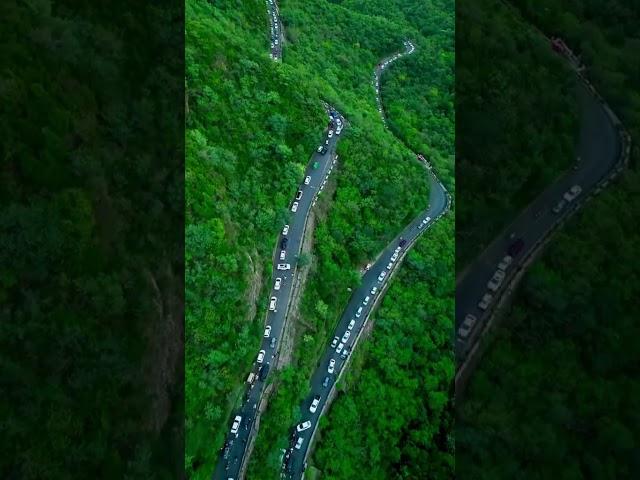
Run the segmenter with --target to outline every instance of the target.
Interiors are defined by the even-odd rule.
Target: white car
[[[302,445],[304,441],[304,437],[299,437],[297,440],[295,445],[294,448],[300,450]]]
[[[311,427],[311,423],[310,421],[306,421],[302,423],[297,425],[296,430],[299,432],[305,431]]]
[[[496,270],[496,271],[491,279],[487,284],[487,286],[491,291],[495,292],[500,286],[505,276],[505,272],[502,270]]]
[[[297,213],[298,205],[299,205],[297,201],[292,203],[291,211],[295,213],[296,211]]]
[[[264,332],[264,338],[268,338],[270,337],[271,329],[271,325],[267,325]]]
[[[565,193],[563,197],[567,202],[571,202],[573,200],[581,193],[582,189],[579,185],[574,185]]]
[[[280,290],[282,282],[282,279],[279,277],[278,276],[275,280],[274,286],[274,290]]]
[[[483,311],[487,309],[493,298],[494,297],[490,293],[486,293],[478,304],[478,309],[479,307]]]
[[[322,146],[322,145],[318,147],[317,150],[318,153],[321,153],[323,147]]]
[[[286,251],[285,250],[281,250],[280,252],[279,259],[281,260],[285,260],[286,255]]]
[[[238,434],[238,433],[242,418],[241,416],[235,416],[232,426],[231,431],[231,433],[236,435],[237,438]]]
[[[270,298],[269,310],[271,311],[275,311],[276,309],[277,297],[274,296]]]
[[[311,413],[315,413],[320,402],[321,396],[319,395],[315,395],[310,406],[309,410]]]
[[[336,353],[338,353],[339,354],[342,350],[344,348],[344,344],[343,343],[339,343],[337,347],[336,348]]]
[[[351,332],[348,329],[344,334],[341,340],[342,343],[346,343],[348,341]]]
[[[337,345],[339,341],[339,337],[335,336],[331,343],[331,348],[335,348]]]
[[[310,176],[306,176],[304,182],[305,185],[309,185],[311,178]]]
[[[375,295],[377,292],[378,288],[374,286],[371,290],[370,293],[371,295]]]
[[[506,255],[498,265],[498,269],[505,271],[509,266],[512,262],[513,258],[509,255]]]
[[[358,318],[361,316],[363,309],[362,305],[361,308],[360,306],[356,312],[355,316]]]
[[[394,262],[396,261],[398,257],[398,253],[397,252],[395,253],[391,256],[391,261]]]
[[[333,136],[333,130],[329,130],[328,134],[328,138],[332,138]]]
[[[332,374],[335,370],[335,366],[336,360],[332,358],[332,359],[329,360],[328,369],[327,368],[328,373]]]
[[[347,328],[349,329],[347,330],[352,330],[354,328],[355,324],[355,319],[352,319],[349,323]]]
[[[393,266],[393,262],[391,262],[387,265],[386,269],[387,267],[387,270],[391,270],[391,269]]]
[[[298,190],[296,194],[295,200],[300,200],[302,198],[303,194],[304,193],[300,190]]]
[[[382,271],[379,276],[378,279],[379,282],[382,282],[384,279],[387,273],[386,271]]]
[[[265,354],[266,354],[265,350],[260,350],[257,358],[257,362],[258,364],[262,364],[264,359]]]
[[[285,225],[284,226],[282,231],[282,235],[287,235],[289,231],[289,225],[287,224]]]
[[[477,317],[471,314],[466,314],[465,318],[463,323],[458,330],[458,336],[462,339],[466,339],[471,331],[475,325],[477,321]]]
[[[278,45],[278,39],[277,39],[274,41],[275,45]]]
[[[366,296],[363,301],[363,305],[368,305],[370,298],[370,296]]]
[[[403,248],[399,246],[395,249],[394,253],[398,254],[401,250]]]
[[[291,265],[287,263],[282,263],[284,264],[277,264],[277,270],[290,270],[291,266]]]
[[[563,199],[561,199],[552,209],[553,212],[555,213],[559,213],[565,206],[567,202]]]

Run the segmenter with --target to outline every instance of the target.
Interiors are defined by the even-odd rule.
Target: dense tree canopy
[[[637,226],[640,219],[639,174],[633,169],[593,200],[559,232],[540,261],[526,275],[507,316],[508,320],[499,330],[472,381],[461,407],[456,430],[456,474],[461,478],[477,479],[602,478],[634,478],[639,472],[638,454],[640,425],[636,400],[640,392],[638,338],[640,327],[636,313],[640,274],[637,247],[640,241]],[[586,61],[588,75],[637,140],[640,126],[638,63],[629,59],[637,57],[639,8],[631,2],[575,1],[516,2],[529,20],[551,34],[560,34]],[[494,20],[493,30],[514,31],[508,23]],[[632,165],[637,165],[638,149],[632,149]]]
[[[295,354],[295,367],[270,374],[280,387],[263,421],[255,455],[257,466],[268,456],[273,473],[279,468],[275,441],[262,435],[280,438],[291,423],[291,414],[319,350],[348,297],[347,288],[358,284],[357,268],[376,255],[403,226],[427,205],[428,183],[424,169],[398,140],[383,128],[376,107],[371,80],[373,68],[380,57],[401,50],[404,38],[419,38],[426,48],[435,48],[409,24],[328,2],[287,2],[280,6],[286,39],[283,63],[272,62],[268,54],[268,22],[264,0],[214,3],[192,0],[187,2],[186,29],[187,96],[186,243],[186,471],[189,478],[208,478],[228,427],[229,415],[237,403],[260,340],[270,278],[272,253],[280,228],[287,218],[287,207],[303,174],[303,169],[321,138],[327,122],[321,100],[334,104],[349,119],[338,148],[340,162],[332,175],[336,194],[321,201],[330,210],[327,219],[317,225],[315,247],[308,259],[314,272],[302,305],[311,330],[302,333]],[[430,104],[415,100],[416,111],[397,117],[420,138],[419,148],[427,150],[431,144],[419,130],[419,116],[427,116]],[[434,85],[449,85],[445,111],[451,112],[452,55],[438,69]],[[433,147],[444,171],[451,171],[452,138],[445,149],[443,139]],[[441,118],[440,135],[452,135],[452,118]],[[429,85],[431,66],[418,64],[427,74],[423,80]],[[409,86],[419,92],[419,85],[408,82]],[[403,2],[397,2],[396,11],[401,11]]]
[[[0,356],[1,477],[18,479],[177,478],[182,470],[181,403],[183,206],[182,55],[179,9],[157,4],[121,2],[73,2],[64,1],[2,2],[0,112],[2,166],[0,176]]]
[[[310,376],[323,349],[333,336],[333,331],[353,289],[359,284],[358,269],[375,257],[389,239],[403,228],[417,211],[413,210],[389,223],[384,237],[375,232],[392,197],[412,201],[419,210],[426,208],[427,198],[423,190],[405,184],[399,191],[387,182],[402,176],[400,158],[412,159],[412,154],[384,129],[375,106],[375,92],[371,84],[374,67],[381,58],[402,50],[402,40],[409,38],[417,45],[416,60],[411,57],[398,61],[384,74],[381,84],[392,105],[390,123],[395,133],[413,149],[427,153],[443,173],[443,181],[451,183],[453,140],[453,67],[452,42],[453,4],[445,1],[422,26],[436,35],[424,36],[409,20],[410,12],[419,10],[420,2],[399,1],[390,2],[344,2],[333,10],[318,4],[311,6],[306,2],[290,2],[280,5],[290,43],[284,50],[284,61],[317,71],[343,85],[338,91],[333,83],[327,85],[327,92],[336,91],[336,102],[353,123],[339,146],[341,163],[336,180],[336,191],[326,218],[316,226],[312,268],[302,300],[301,320],[296,326],[297,347],[285,380],[281,380],[262,419],[249,470],[249,478],[279,478],[281,449],[288,446],[290,429],[300,418],[299,406],[306,395]],[[402,284],[409,298],[420,299],[420,305],[403,305],[404,312],[412,311],[415,321],[412,328],[428,328],[430,315],[453,307],[447,300],[453,289],[426,290],[428,276],[435,273],[428,269],[415,271],[414,282],[406,281]],[[427,451],[442,456],[443,472],[451,458],[446,441],[434,444],[427,441],[407,448],[402,454],[418,458]],[[420,427],[425,434],[434,430],[449,432],[448,405],[440,405]],[[433,397],[446,398],[451,371],[437,368],[433,375]],[[419,419],[391,410],[388,428],[393,423],[403,429],[415,428]],[[439,260],[430,248],[422,253],[430,267],[437,265],[445,286],[447,256]],[[453,254],[452,221],[447,234],[442,233],[432,247]],[[447,361],[448,347],[439,343],[432,347],[431,359],[436,363]],[[389,458],[379,464],[380,475],[395,475],[400,467]],[[334,472],[337,468],[326,455],[314,460],[319,468]],[[426,171],[419,167],[409,180],[427,182]],[[428,396],[417,399],[416,411],[428,411]],[[386,146],[380,151],[364,145],[383,138]],[[442,98],[425,98],[423,92],[439,89],[443,90]],[[348,417],[342,403],[336,403],[335,416]],[[408,380],[417,373],[407,368],[397,373]],[[446,313],[441,314],[443,332],[451,327]],[[394,385],[387,385],[389,396],[400,396],[403,392],[394,390]],[[402,99],[386,82],[400,89],[410,98]],[[344,448],[363,448],[358,437],[353,444],[344,444]],[[376,29],[376,43],[368,39],[372,24]],[[378,449],[382,445],[390,430],[375,441]],[[361,459],[354,459],[350,469],[357,469]],[[362,409],[365,397],[359,397],[357,408]],[[363,44],[371,48],[375,56],[364,49]],[[397,336],[382,341],[398,342]],[[345,428],[358,423],[355,417]],[[407,33],[399,37],[395,36],[398,31]],[[432,312],[428,307],[439,302]],[[363,353],[363,359],[375,355]]]

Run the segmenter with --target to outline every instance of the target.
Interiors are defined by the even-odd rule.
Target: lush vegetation
[[[383,77],[382,86],[391,97],[386,81],[392,82],[409,95],[442,87],[444,100],[434,98],[404,99],[393,95],[392,126],[400,131],[406,128],[408,143],[417,150],[427,152],[445,174],[452,171],[453,139],[452,96],[453,72],[452,38],[453,4],[433,16],[425,28],[435,30],[435,22],[445,38],[422,36],[399,12],[416,10],[418,2],[397,1],[390,11],[388,3],[372,2],[345,2],[335,10],[308,6],[306,2],[289,2],[281,6],[287,36],[293,30],[293,41],[284,50],[284,60],[302,62],[300,68],[319,63],[313,70],[322,69],[326,76],[345,77],[348,73],[346,60],[338,65],[330,63],[321,67],[320,53],[323,49],[339,58],[353,58],[350,67],[357,72],[362,83],[358,83],[352,106],[348,100],[336,100],[347,113],[351,112],[352,126],[340,146],[341,165],[336,178],[336,191],[327,218],[317,225],[310,276],[302,300],[301,318],[296,327],[297,346],[291,366],[284,370],[277,388],[264,415],[249,469],[249,478],[277,478],[280,470],[281,449],[288,446],[290,429],[300,418],[299,405],[307,393],[308,381],[322,350],[333,335],[333,329],[350,295],[349,289],[357,286],[360,278],[358,269],[374,258],[389,239],[374,234],[382,209],[386,208],[391,195],[416,198],[415,205],[422,210],[426,205],[426,196],[414,197],[411,190],[393,193],[391,185],[384,186],[388,194],[375,198],[379,188],[361,191],[370,181],[371,171],[361,165],[373,160],[380,173],[393,171],[391,179],[402,165],[394,156],[402,154],[413,162],[412,155],[398,144],[381,152],[366,152],[371,158],[363,158],[355,165],[350,162],[357,154],[355,141],[362,135],[389,138],[389,134],[383,130],[375,106],[374,90],[371,84],[373,68],[380,58],[402,49],[400,40],[384,52],[366,37],[373,23],[380,32],[376,41],[386,44],[387,31],[405,30],[420,51],[435,52],[438,45],[450,47],[431,58],[421,54],[413,66],[423,74],[411,79],[408,67],[395,71],[396,66],[410,59],[399,60]],[[414,276],[422,280],[411,287],[405,282],[402,287],[410,289],[409,298],[422,297],[422,307],[415,306],[413,312],[419,320],[427,306],[442,300],[441,309],[452,291],[433,293],[433,297],[424,295],[424,287],[433,273],[417,269]],[[448,413],[441,405],[421,428],[426,432],[448,429]],[[434,372],[434,388],[447,390],[451,372],[445,369]],[[398,412],[390,412],[389,421],[407,429],[412,425],[410,416],[404,417]],[[379,57],[365,62],[357,59],[366,53],[353,45],[366,45],[373,47]],[[415,211],[403,218],[396,217],[390,231],[397,233],[411,218]],[[380,471],[392,475],[397,466],[387,459],[380,464]],[[431,144],[427,130],[429,124],[436,125],[433,130],[442,136]],[[439,343],[431,352],[432,358],[447,354]],[[418,399],[421,411],[430,411],[427,397]],[[371,214],[357,216],[361,204],[369,206]],[[426,182],[426,173],[421,167],[414,178]],[[439,247],[452,253],[453,243],[442,244],[438,241]],[[321,460],[319,465],[333,472],[336,467]],[[341,403],[334,410],[339,417],[345,417]],[[428,262],[438,263],[435,258],[423,251]],[[390,397],[401,394],[388,385]],[[401,374],[408,379],[416,372],[407,370]],[[448,24],[441,22],[441,17],[448,12]],[[377,441],[378,446],[387,440],[381,436]],[[356,107],[368,109],[363,114]],[[362,459],[353,462],[354,469]]]
[[[461,409],[456,431],[457,448],[456,467],[460,478],[634,478],[640,468],[637,452],[640,428],[636,400],[640,394],[638,337],[640,330],[636,313],[639,290],[640,266],[637,260],[638,225],[640,221],[638,151],[636,146],[632,151],[633,171],[628,171],[575,217],[554,240],[543,257],[526,276],[509,313],[510,321],[501,329],[471,383]],[[596,1],[518,2],[528,19],[550,33],[560,34],[580,53],[588,68],[588,74],[637,140],[640,129],[638,64],[629,60],[637,55],[639,40],[636,26],[640,20],[640,9],[627,2]]]
[[[2,2],[0,109],[2,167],[0,177],[0,356],[1,477],[19,479],[178,478],[182,470],[182,258],[183,254],[182,59],[180,9],[158,4],[43,2]]]
[[[456,234],[456,269],[461,270],[481,252],[502,229],[506,227],[521,210],[572,163],[577,123],[575,88],[576,78],[558,55],[551,55],[552,50],[546,40],[529,29],[498,0],[459,1],[457,11],[456,53],[457,57],[456,80],[457,180],[458,198]]]
[[[455,367],[452,356],[451,341],[453,301],[454,262],[452,233],[454,220],[452,216],[447,216],[418,241],[387,293],[373,320],[375,324],[370,339],[361,342],[352,359],[351,367],[339,388],[340,393],[326,417],[321,420],[321,434],[317,439],[319,445],[313,460],[325,478],[346,479],[358,478],[360,472],[367,472],[367,478],[384,480],[406,478],[449,479],[454,477],[454,445],[451,385]]]
[[[368,16],[328,2],[289,2],[281,6],[286,36],[283,64],[274,62],[268,56],[268,22],[263,0],[216,4],[198,0],[189,0],[186,13],[186,92],[187,96],[186,167],[186,450],[185,469],[189,478],[208,478],[228,427],[230,413],[238,403],[243,384],[259,346],[270,279],[272,251],[292,197],[311,153],[322,137],[327,118],[320,103],[323,99],[335,104],[350,122],[339,145],[340,165],[334,175],[338,183],[329,219],[317,227],[313,268],[324,272],[319,282],[314,281],[313,292],[322,291],[322,296],[303,300],[307,312],[320,309],[322,315],[312,314],[312,330],[321,329],[325,334],[304,335],[305,368],[296,367],[271,374],[279,383],[278,395],[290,395],[287,405],[296,405],[317,352],[347,299],[347,287],[357,284],[357,267],[372,257],[424,206],[429,191],[423,168],[403,146],[382,127],[374,102],[371,78],[373,66],[381,56],[401,49],[403,38],[415,36],[409,24],[399,27],[385,18]],[[263,458],[260,448],[274,450],[276,445],[263,435],[280,435],[293,422],[268,411],[263,420],[255,458]],[[278,396],[271,401],[275,409],[279,403]],[[441,153],[443,159],[449,158],[451,151]],[[269,422],[277,422],[277,428],[270,429]],[[296,383],[296,389],[282,386]]]

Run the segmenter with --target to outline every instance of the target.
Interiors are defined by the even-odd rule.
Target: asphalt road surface
[[[265,0],[267,8],[270,24],[270,55],[273,60],[281,60],[282,56],[282,41],[284,37],[282,29],[282,25],[279,16],[279,8],[276,0]]]
[[[581,196],[586,196],[607,173],[614,168],[619,157],[621,145],[618,133],[600,101],[592,95],[584,84],[580,81],[579,96],[582,111],[580,132],[575,166],[538,196],[512,223],[508,229],[495,239],[479,257],[465,270],[456,287],[456,332],[467,314],[471,314],[481,319],[483,312],[477,305],[487,291],[487,285],[510,246],[520,238],[524,242],[524,246],[514,258],[507,270],[507,274],[515,269],[539,240],[543,237],[560,216],[567,214],[572,205],[567,203],[559,213],[552,212],[553,207],[562,199],[564,193],[576,184],[582,188]],[[456,357],[459,366],[463,363],[467,354],[480,337],[474,333],[481,331],[482,325],[479,320],[470,336],[464,341],[458,336],[456,343]],[[497,301],[503,290],[499,289],[494,295],[492,304]]]
[[[287,308],[292,293],[293,277],[302,243],[307,215],[317,194],[322,188],[335,163],[335,150],[340,137],[334,133],[332,138],[326,138],[327,144],[323,143],[327,150],[325,154],[315,152],[308,163],[304,177],[300,179],[299,189],[303,196],[298,200],[298,208],[296,212],[289,212],[289,230],[287,235],[279,235],[273,267],[271,292],[268,296],[277,298],[275,311],[268,311],[266,324],[271,326],[270,336],[263,339],[259,350],[265,350],[263,364],[254,363],[251,373],[259,374],[261,365],[268,365],[270,370],[275,364],[279,353],[280,339],[284,330]],[[217,480],[237,479],[250,438],[258,407],[270,371],[263,381],[259,378],[251,384],[247,383],[247,388],[241,409],[233,414],[231,419],[237,415],[242,417],[237,435],[231,433],[231,425],[225,444],[220,452],[218,461],[212,479]],[[284,261],[280,260],[281,240],[284,236],[288,239]],[[289,263],[292,269],[283,271],[276,269],[276,264]],[[280,290],[274,290],[275,278],[281,278]],[[310,176],[309,184],[304,185],[305,176]],[[341,120],[344,128],[346,124],[343,117],[336,113]],[[272,349],[271,344],[273,338],[277,339]],[[292,198],[289,209],[296,199]],[[256,350],[256,361],[258,355]]]
[[[299,425],[307,421],[311,422],[310,427],[300,432],[294,426],[289,447],[283,454],[283,477],[291,479],[301,479],[306,468],[305,460],[313,433],[317,427],[321,415],[329,394],[352,352],[353,345],[358,335],[391,273],[399,264],[405,251],[410,248],[418,237],[427,230],[446,212],[450,205],[450,196],[428,165],[430,182],[430,196],[428,208],[419,214],[384,250],[365,273],[360,286],[352,295],[334,331],[334,336],[338,338],[336,347],[327,345],[311,378],[309,394],[302,405],[302,415]],[[414,51],[415,47],[409,42],[405,42],[406,52],[397,54],[382,60],[375,70],[374,85],[376,90],[380,114],[384,117],[381,106],[379,91],[379,78],[381,73],[393,61]],[[320,399],[314,412],[309,411],[313,401],[318,395]],[[329,373],[329,364],[331,360],[335,361],[333,373]],[[350,337],[343,343],[343,335],[350,330]],[[301,437],[303,439],[300,448],[295,448]],[[391,260],[394,253],[399,257],[395,260]],[[339,346],[343,344],[342,351],[338,354]],[[383,272],[387,273],[381,280],[380,276]],[[377,289],[375,293],[371,293],[373,288]],[[346,349],[347,355],[343,353]]]

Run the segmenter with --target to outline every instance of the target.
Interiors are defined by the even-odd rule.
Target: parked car
[[[370,296],[366,296],[363,301],[363,305],[367,306],[370,300]]]
[[[298,205],[299,205],[297,201],[294,201],[291,208],[291,211],[295,213],[296,211],[297,213]]]
[[[309,185],[310,181],[311,181],[311,177],[310,176],[306,176],[304,182],[305,185]]]
[[[349,350],[346,348],[342,351],[341,356],[341,358],[345,360],[349,353]]]
[[[299,432],[305,431],[311,427],[311,421],[306,421],[302,423],[297,425],[296,430]]]
[[[270,367],[270,363],[266,363],[260,368],[259,375],[260,380],[263,381],[267,378]]]
[[[326,388],[328,386],[330,379],[330,377],[328,376],[326,376],[323,381],[322,386]]]
[[[393,266],[393,262],[389,262],[391,263],[388,263],[387,268],[386,266],[387,270],[391,270],[391,269]]]
[[[320,148],[319,153],[321,153],[323,155],[327,153],[327,149],[326,146],[322,145],[324,146],[318,147]]]
[[[379,276],[378,279],[379,282],[381,282],[383,281],[385,277],[387,272],[386,271],[382,271]]]
[[[497,269],[494,274],[487,284],[487,286],[490,290],[495,292],[500,286],[505,276],[505,272],[503,270]]]
[[[513,258],[509,255],[506,255],[501,261],[498,265],[498,269],[505,271],[506,271],[512,262]]]
[[[280,248],[284,250],[285,249],[286,249],[288,243],[288,239],[287,237],[283,237],[280,242]]]
[[[335,336],[331,343],[331,348],[335,348],[337,345],[339,341],[339,337],[337,336]]]
[[[494,297],[490,293],[486,293],[479,302],[478,307],[479,308],[483,311],[487,309],[493,298]]]
[[[235,434],[236,438],[238,435],[239,428],[242,420],[242,417],[238,415],[239,416],[235,416],[232,426],[231,430],[231,434]]]
[[[270,298],[269,310],[271,311],[275,311],[276,309],[277,297],[274,296]]]
[[[282,278],[281,277],[277,277],[275,280],[274,286],[274,290],[280,290],[282,282]]]
[[[300,200],[302,198],[303,194],[302,190],[298,190],[296,194],[296,200]]]
[[[514,257],[519,254],[522,250],[524,246],[524,240],[521,238],[519,238],[513,242],[509,247],[506,252],[512,257]]]
[[[349,323],[347,328],[349,329],[347,330],[352,330],[355,325],[355,319],[352,319]]]
[[[335,366],[336,361],[333,358],[329,360],[328,369],[328,373],[332,374],[333,372],[334,374]]]
[[[376,294],[378,289],[375,285],[371,290],[370,293],[372,296]]]
[[[320,402],[321,396],[319,395],[315,395],[310,406],[309,410],[311,413],[315,413]]]
[[[346,343],[348,341],[351,332],[348,330],[346,330],[341,340],[342,343]]]
[[[566,201],[563,199],[561,199],[552,209],[553,212],[556,213],[556,214],[561,212],[565,206],[566,205]]]
[[[337,347],[336,348],[336,353],[338,353],[339,354],[342,350],[344,346],[344,344],[343,343],[339,343]]]
[[[276,337],[272,337],[271,339],[270,346],[271,349],[274,349],[276,345],[276,341],[277,341]]]
[[[263,363],[263,362],[266,352],[265,350],[260,350],[257,359],[257,363],[259,364]]]
[[[363,308],[361,305],[357,310],[355,315],[358,319],[361,315],[363,310]]]
[[[290,270],[291,266],[291,265],[287,263],[283,263],[281,264],[277,264],[277,270]]]
[[[564,194],[563,198],[568,202],[572,201],[581,193],[582,189],[579,185],[574,185]]]
[[[328,134],[328,138],[332,138],[333,136],[333,131],[331,130],[329,130]]]
[[[391,256],[391,262],[395,262],[396,261],[398,257],[398,253],[397,252],[393,252],[395,253]]]
[[[285,224],[282,231],[282,235],[287,235],[289,231],[289,225],[287,224]]]
[[[286,250],[281,250],[280,252],[279,259],[282,260],[280,261],[285,260],[286,254]]]
[[[272,328],[271,325],[267,325],[264,332],[264,338],[268,338],[270,337],[271,329]]]
[[[294,448],[299,450],[301,447],[304,441],[304,437],[299,437],[297,440],[295,445]]]

